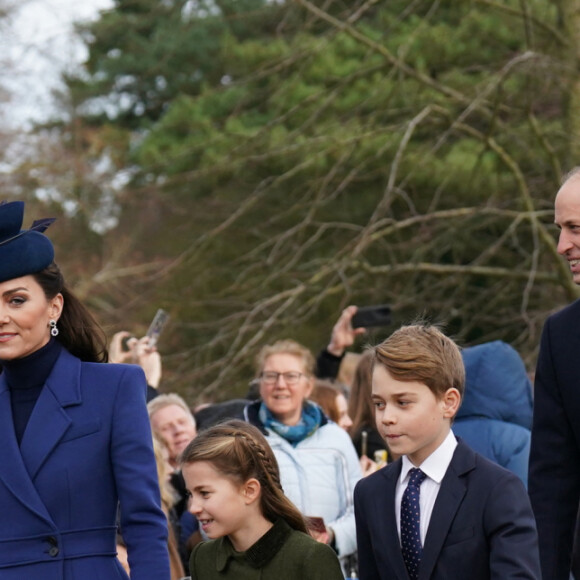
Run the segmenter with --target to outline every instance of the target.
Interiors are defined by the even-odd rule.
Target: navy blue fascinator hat
[[[34,222],[29,230],[21,229],[24,215],[24,202],[16,201],[12,202],[0,202],[0,282],[39,272],[51,264],[54,258],[54,249],[52,243],[43,233],[50,224],[54,222],[54,218],[41,219]]]

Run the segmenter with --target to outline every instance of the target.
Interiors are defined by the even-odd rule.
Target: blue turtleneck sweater
[[[51,337],[50,341],[45,346],[25,357],[12,360],[0,360],[0,364],[10,390],[11,398],[11,406],[16,437],[19,445],[36,402],[49,375],[62,349],[62,345],[55,339]]]

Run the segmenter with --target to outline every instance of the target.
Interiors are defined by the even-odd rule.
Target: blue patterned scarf
[[[286,425],[275,419],[271,412],[262,401],[259,411],[259,416],[260,420],[266,428],[270,429],[285,439],[294,446],[314,433],[319,428],[322,417],[320,408],[315,404],[309,401],[305,401],[303,407],[300,420],[297,425]]]

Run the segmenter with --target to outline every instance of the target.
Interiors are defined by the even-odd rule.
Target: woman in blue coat
[[[146,383],[140,367],[108,364],[104,336],[91,315],[67,288],[54,259],[52,243],[41,233],[51,222],[34,223],[30,230],[21,230],[24,207],[23,202],[0,203],[0,424],[0,579],[5,580],[111,580],[128,578],[116,557],[117,512],[128,553],[132,580],[168,580],[167,522],[160,508],[159,490],[145,399]]]

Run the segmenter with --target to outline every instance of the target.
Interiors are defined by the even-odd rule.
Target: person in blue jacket
[[[5,580],[117,580],[129,579],[116,557],[117,512],[127,548],[132,580],[168,580],[167,521],[160,507],[160,495],[145,398],[146,384],[143,372],[138,366],[107,364],[106,341],[94,318],[64,283],[61,272],[53,262],[54,248],[43,232],[52,220],[36,221],[30,229],[21,229],[24,210],[23,202],[0,203],[0,507],[0,579]]]
[[[502,341],[494,341],[463,349],[462,354],[466,375],[466,385],[464,398],[452,428],[454,433],[465,441],[472,449],[491,460],[515,473],[527,487],[528,464],[531,436],[532,414],[532,386],[522,359],[517,351],[510,345]]]

